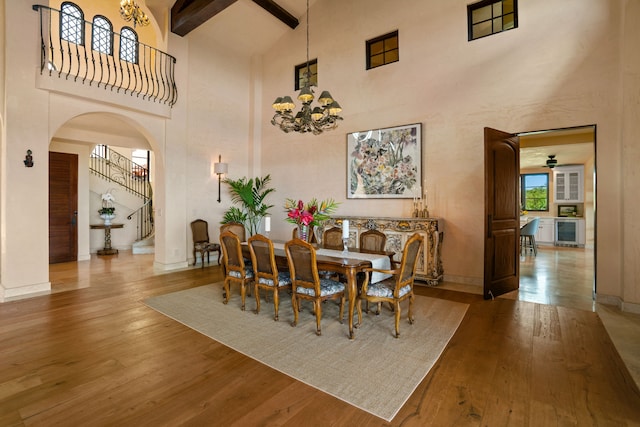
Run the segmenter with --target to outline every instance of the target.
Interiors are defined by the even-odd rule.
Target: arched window
[[[84,45],[84,16],[82,11],[76,4],[69,2],[63,2],[61,6],[60,21],[60,38],[74,44]]]
[[[105,17],[100,15],[96,15],[93,20],[92,35],[92,49],[105,54],[112,55],[113,53],[113,28],[111,22]]]
[[[121,31],[120,40],[119,55],[122,60],[133,63],[138,63],[138,39],[137,35],[134,30],[128,27],[123,27]]]

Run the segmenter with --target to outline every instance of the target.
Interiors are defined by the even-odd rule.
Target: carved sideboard
[[[443,269],[441,259],[441,249],[443,238],[442,224],[440,218],[402,218],[380,217],[334,216],[324,223],[323,230],[334,226],[342,227],[342,220],[349,220],[349,247],[358,247],[360,234],[370,229],[375,229],[382,232],[387,236],[386,245],[386,250],[395,252],[394,259],[400,261],[406,240],[414,233],[420,233],[424,238],[424,247],[417,266],[416,279],[425,282],[429,285],[436,286],[443,278]]]

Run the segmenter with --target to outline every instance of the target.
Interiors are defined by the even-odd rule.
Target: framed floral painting
[[[421,195],[420,184],[422,180],[421,123],[408,125],[355,132],[347,134],[347,198],[412,198]]]

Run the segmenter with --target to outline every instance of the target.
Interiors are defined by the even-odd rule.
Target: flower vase
[[[298,238],[306,242],[308,239],[309,225],[299,224],[298,227]]]
[[[114,214],[100,214],[100,218],[102,218],[105,226],[109,226],[112,224],[112,220],[114,219],[116,215]]]

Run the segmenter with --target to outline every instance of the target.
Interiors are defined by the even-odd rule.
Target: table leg
[[[350,340],[355,338],[354,332],[353,315],[355,307],[357,296],[357,287],[356,272],[352,269],[347,269],[345,273],[347,281],[348,293],[348,313],[349,335]]]

